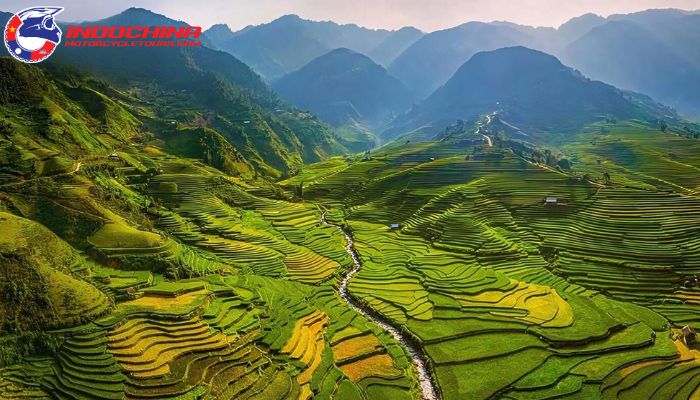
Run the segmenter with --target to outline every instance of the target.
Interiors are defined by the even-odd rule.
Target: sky
[[[206,28],[216,23],[227,23],[234,31],[249,25],[265,23],[287,14],[297,14],[303,18],[315,20],[330,20],[340,23],[353,23],[370,28],[397,29],[404,26],[414,26],[427,32],[448,28],[470,21],[508,21],[528,25],[557,27],[571,18],[590,12],[605,16],[617,13],[626,13],[654,8],[678,8],[688,10],[700,10],[700,0],[125,0],[113,1],[85,0],[1,0],[0,10],[14,12],[36,5],[53,5],[66,7],[65,11],[59,16],[59,20],[68,21],[96,20],[115,14],[131,6],[146,8],[173,18]]]

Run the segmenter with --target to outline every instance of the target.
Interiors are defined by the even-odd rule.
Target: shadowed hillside
[[[286,15],[266,24],[248,27],[227,40],[217,43],[218,47],[232,54],[246,63],[267,79],[272,81],[301,67],[313,59],[337,48],[347,48],[367,54],[391,34],[389,30],[373,30],[353,25],[339,25],[331,21],[319,22],[306,20],[294,15]]]
[[[402,83],[388,74],[386,70],[365,56],[347,49],[337,49],[314,60],[302,68],[280,79],[273,87],[284,98],[302,109],[310,110],[323,119],[337,127],[350,126],[358,124],[371,130],[380,129],[395,117],[408,109],[412,101],[412,96]],[[352,146],[348,147],[360,151],[365,145],[360,144],[361,147]]]
[[[448,82],[422,103],[418,105],[405,116],[396,121],[394,126],[382,135],[388,140],[398,134],[419,129],[429,132],[438,132],[456,120],[474,120],[484,114],[499,112],[503,118],[514,124],[527,133],[562,131],[572,131],[588,123],[608,118],[627,119],[635,117],[644,118],[659,118],[655,110],[637,103],[618,89],[600,82],[589,80],[577,72],[563,65],[554,57],[541,52],[521,47],[512,47],[477,54],[461,67]],[[668,110],[669,116],[673,117],[673,113]]]

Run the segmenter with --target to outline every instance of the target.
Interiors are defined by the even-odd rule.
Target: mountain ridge
[[[389,75],[385,68],[376,63],[367,56],[345,48],[339,48],[331,51],[313,60],[300,69],[280,78],[273,86],[281,96],[302,109],[308,109],[336,127],[352,127],[358,124],[370,131],[380,129],[389,122],[394,116],[403,112],[409,107],[413,99],[407,88],[397,79]],[[361,143],[350,146],[354,151],[367,150],[374,140],[369,140],[367,146]]]
[[[218,47],[232,54],[245,62],[269,81],[273,81],[284,75],[300,68],[312,60],[336,48],[348,48],[361,53],[368,54],[394,32],[386,29],[370,29],[354,24],[339,24],[332,21],[315,21],[302,18],[294,14],[287,14],[267,23],[248,26],[241,30],[224,42],[217,43]]]
[[[390,139],[401,133],[421,129],[435,133],[457,120],[475,120],[485,114],[499,110],[504,118],[532,134],[557,131],[573,131],[589,123],[605,118],[628,119],[649,113],[656,114],[651,108],[634,103],[618,89],[604,83],[588,79],[576,71],[562,64],[557,58],[546,53],[521,46],[515,46],[475,54],[470,60],[463,64],[449,81],[429,97],[396,122],[394,126],[382,134],[383,139]]]

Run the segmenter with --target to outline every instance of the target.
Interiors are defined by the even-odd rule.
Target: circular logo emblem
[[[61,7],[41,6],[26,9],[11,17],[6,25],[4,33],[5,43],[8,52],[17,60],[28,63],[36,63],[46,60],[54,51],[56,46],[60,43],[62,32],[53,18],[65,8]]]

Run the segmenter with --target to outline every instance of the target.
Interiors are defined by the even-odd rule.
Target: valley
[[[201,162],[168,155],[152,145],[130,146],[115,159],[107,153],[84,160],[75,173],[40,178],[54,182],[52,192],[31,194],[32,180],[3,186],[3,204],[8,211],[50,222],[32,211],[33,204],[52,204],[54,221],[76,221],[45,242],[83,247],[63,273],[107,294],[92,320],[67,327],[65,316],[47,326],[58,341],[50,356],[22,356],[22,362],[1,370],[3,395],[69,398],[174,398],[181,396],[224,398],[341,398],[365,393],[373,398],[507,398],[561,396],[643,396],[647,393],[686,393],[695,384],[696,350],[685,348],[676,336],[678,327],[697,324],[697,287],[691,281],[698,274],[696,218],[700,218],[700,203],[691,189],[681,193],[650,189],[652,184],[671,179],[664,168],[637,174],[614,173],[607,185],[601,177],[582,178],[524,160],[498,143],[463,146],[460,137],[444,142],[420,142],[377,151],[371,155],[334,158],[306,167],[297,175],[279,183],[288,200],[276,199],[272,191],[225,175]],[[124,220],[124,201],[143,201],[148,197],[154,203]],[[76,228],[97,217],[107,222],[84,240]],[[114,189],[115,199],[95,205],[92,185]],[[57,297],[52,307],[75,313],[80,304]],[[687,147],[695,142],[659,132],[654,134],[670,146],[677,140]],[[146,230],[133,222],[139,214],[154,225]],[[429,375],[433,377],[437,394],[431,394]],[[546,204],[546,197],[557,197],[557,205]],[[115,168],[111,177],[96,171]],[[502,373],[492,374],[493,366],[503,366]],[[77,372],[90,365],[90,376]],[[149,167],[163,172],[149,177]]]
[[[59,48],[48,62],[32,65],[0,56],[0,399],[82,400],[213,399],[286,400],[642,399],[693,400],[700,398],[700,357],[696,329],[700,329],[700,125],[693,119],[694,95],[680,93],[681,80],[693,91],[693,68],[664,78],[665,90],[640,84],[666,63],[693,64],[693,52],[681,61],[667,54],[687,48],[677,41],[693,32],[698,13],[651,10],[636,14],[578,17],[557,28],[536,28],[504,22],[473,22],[429,33],[415,28],[373,29],[288,15],[234,32],[224,23],[210,26],[200,48]],[[618,61],[607,53],[639,36],[639,25],[667,28],[648,47],[668,57],[632,71],[624,88],[590,78],[552,53],[618,80]],[[130,25],[179,26],[188,24],[139,7],[94,22],[106,26]],[[579,51],[599,56],[580,59]],[[0,12],[0,23],[13,15]],[[642,57],[634,51],[621,59]]]
[[[386,331],[395,339],[396,339],[411,357],[417,373],[420,387],[420,395],[422,399],[433,400],[438,398],[437,390],[431,372],[426,365],[426,356],[419,346],[415,343],[413,338],[401,332],[401,327],[393,326],[378,313],[370,308],[366,308],[360,303],[353,298],[348,289],[349,281],[362,269],[362,264],[354,248],[354,242],[351,235],[343,230],[342,226],[336,225],[344,234],[347,244],[346,248],[353,262],[354,266],[341,280],[338,290],[340,297],[355,311],[364,316]],[[324,224],[328,224],[324,213],[321,218]]]

